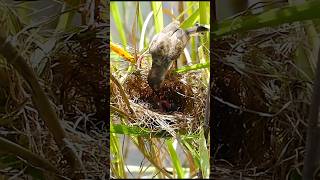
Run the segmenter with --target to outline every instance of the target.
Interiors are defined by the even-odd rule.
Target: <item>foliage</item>
[[[208,152],[207,148],[191,152],[183,145],[186,144],[185,139],[188,139],[188,144],[192,146],[196,144],[200,144],[199,137],[201,133],[197,132],[191,133],[187,130],[184,132],[175,132],[165,128],[161,131],[148,128],[144,128],[131,125],[130,121],[132,122],[137,114],[143,113],[153,114],[153,112],[136,107],[130,102],[130,108],[134,109],[135,114],[129,113],[122,109],[121,104],[115,102],[119,95],[114,94],[115,90],[111,90],[111,102],[115,103],[110,107],[112,108],[111,119],[112,124],[120,120],[121,124],[114,124],[111,128],[111,132],[114,136],[121,134],[125,134],[130,140],[129,142],[133,143],[140,152],[149,162],[155,168],[152,174],[158,174],[157,177],[185,178],[194,176],[201,169],[204,173],[205,177],[208,177],[209,164],[208,157],[199,155],[199,153],[203,155]],[[135,17],[130,17],[132,23],[127,24],[123,21],[119,21],[119,19],[125,19],[118,14],[113,13],[111,19],[115,20],[111,24],[115,23],[114,27],[111,26],[111,36],[113,40],[111,44],[117,43],[122,45],[124,41],[121,37],[121,43],[114,41],[119,39],[116,34],[128,30],[123,27],[132,27],[136,33],[126,36],[129,43],[130,37],[135,37],[138,41],[130,41],[131,45],[123,46],[122,52],[117,54],[123,57],[121,54],[126,54],[130,52],[138,58],[143,55],[148,46],[153,35],[161,31],[164,26],[170,22],[169,18],[176,19],[181,19],[182,16],[190,16],[181,22],[181,28],[189,28],[194,26],[196,22],[209,26],[209,2],[204,2],[198,3],[194,2],[190,3],[182,3],[184,7],[178,12],[173,12],[165,6],[170,5],[172,9],[177,8],[178,4],[176,3],[152,2],[149,4],[141,2],[131,3],[127,3],[121,4],[125,7],[134,6],[138,6],[140,10],[149,8],[150,11],[136,11],[136,13],[130,12],[122,12],[122,14],[135,14]],[[111,61],[111,69],[116,79],[119,78],[119,83],[114,79],[115,83],[120,91],[128,91],[127,79],[132,77],[131,72],[135,73],[136,64],[140,61],[130,61],[133,63],[128,63],[127,58],[123,58],[122,62],[117,56],[112,56]],[[192,37],[190,41],[192,48],[185,53],[189,63],[193,63],[199,70],[200,62],[200,57],[197,56],[197,49],[201,46],[205,46],[206,55],[202,55],[208,63],[209,60],[209,34],[200,38],[202,43],[196,46],[196,38]],[[147,55],[141,62],[140,68],[148,68],[150,64],[151,58]],[[148,167],[145,165],[140,167],[138,172],[134,172],[134,177],[141,177]],[[180,151],[177,150],[176,143],[178,143],[179,148],[183,148],[187,156],[183,157]],[[139,52],[134,49],[130,50],[128,46],[136,47],[135,42],[139,42]],[[124,153],[133,147],[124,144],[123,156],[126,157]],[[164,160],[170,157],[172,166],[165,165]],[[136,169],[130,166],[131,168],[126,164],[122,164],[127,167],[129,174]],[[176,133],[180,134],[184,137],[180,140],[176,141]],[[195,87],[197,83],[207,84],[208,78],[201,82],[195,82]],[[200,70],[198,74],[205,74],[207,78],[209,73]],[[198,156],[196,160],[203,163],[196,165],[194,154]],[[110,6],[119,7],[120,3],[115,2]],[[194,55],[195,59],[190,60],[189,51]],[[174,121],[174,117],[162,115],[169,119]],[[126,94],[120,93],[123,98],[127,100]],[[160,119],[155,121],[160,123],[162,114],[159,113]],[[183,72],[188,73],[191,69],[184,69]],[[113,168],[116,172],[116,164],[111,164]],[[140,25],[136,26],[135,21],[139,21]],[[172,174],[167,171],[172,167]],[[118,152],[116,156],[122,156]],[[181,158],[186,159],[183,163]],[[134,36],[140,33],[139,37]],[[142,82],[141,87],[145,87]],[[162,146],[163,142],[167,146]],[[201,160],[203,156],[206,160]],[[185,165],[189,163],[189,168]],[[179,14],[177,17],[173,14]],[[202,96],[200,101],[204,100]],[[199,9],[200,6],[205,8]],[[195,145],[193,148],[198,149]],[[115,175],[120,173],[114,172]],[[197,68],[192,69],[197,71]],[[124,85],[124,88],[119,87]],[[201,118],[205,117],[202,114]],[[124,162],[129,161],[125,159]],[[202,87],[203,85],[197,86]]]
[[[87,10],[79,1],[75,1],[63,3],[50,1],[42,2],[24,2],[18,3],[0,1],[1,14],[0,55],[1,64],[0,69],[0,112],[1,136],[0,149],[1,153],[0,164],[2,169],[1,178],[21,179],[76,178],[101,179],[106,176],[107,165],[103,162],[110,157],[106,145],[107,133],[103,130],[105,116],[100,107],[106,106],[101,99],[106,99],[105,94],[98,91],[106,91],[106,81],[100,78],[106,75],[106,35],[105,31],[107,19],[100,18],[101,11],[106,11],[107,6],[100,6],[99,1],[95,1],[98,8],[92,7],[84,17],[82,12]],[[48,9],[56,12],[49,16],[39,18],[39,14],[46,13]],[[79,173],[78,169],[85,170]],[[42,4],[46,6],[39,9]],[[77,23],[82,24],[81,28]],[[24,17],[20,17],[22,12]]]

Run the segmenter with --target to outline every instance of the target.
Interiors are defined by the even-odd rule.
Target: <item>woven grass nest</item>
[[[158,95],[152,90],[148,84],[147,79],[148,72],[151,65],[147,63],[146,66],[129,74],[123,82],[123,89],[129,101],[133,114],[128,113],[129,119],[128,124],[144,128],[154,132],[165,130],[173,136],[175,136],[178,131],[181,133],[192,133],[197,131],[201,126],[204,115],[206,92],[207,88],[201,79],[204,75],[204,71],[190,72],[183,74],[177,74],[172,71],[168,73],[165,79]],[[111,104],[115,104],[116,108],[123,112],[130,112],[130,110],[119,90],[116,86],[111,86]]]

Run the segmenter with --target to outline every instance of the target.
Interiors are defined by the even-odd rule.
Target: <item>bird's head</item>
[[[161,84],[162,83],[160,79],[158,78],[156,78],[152,76],[149,74],[148,79],[148,83],[150,87],[151,87],[153,91],[158,92],[160,90]]]
[[[159,91],[161,87],[167,73],[170,68],[171,64],[172,66],[173,61],[170,60],[163,57],[157,57],[153,56],[153,59],[152,66],[149,72],[148,77],[148,83],[151,88],[155,91]]]

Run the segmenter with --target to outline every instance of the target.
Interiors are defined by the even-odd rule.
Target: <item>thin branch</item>
[[[215,96],[212,96],[214,99],[232,108],[237,109],[242,111],[251,113],[256,114],[260,116],[267,117],[273,117],[278,115],[291,104],[291,101],[287,102],[278,112],[273,114],[262,112],[257,111],[249,109],[244,108],[236,105],[232,103],[225,101],[222,99]]]
[[[133,110],[130,105],[128,98],[125,93],[122,87],[116,78],[111,74],[110,75],[110,79],[115,83],[118,88],[121,95],[128,108],[131,113],[131,114],[135,114]]]
[[[44,169],[50,172],[54,173],[58,173],[58,171],[50,162],[43,158],[38,155],[31,152],[27,149],[21,146],[2,137],[0,137],[0,146],[1,152],[7,152],[13,154],[22,158],[25,160],[27,160],[31,164],[37,168]]]

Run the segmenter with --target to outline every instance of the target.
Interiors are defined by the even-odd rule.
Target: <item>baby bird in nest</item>
[[[152,66],[149,72],[148,77],[148,82],[149,86],[154,90],[152,91],[158,92],[161,87],[162,83],[164,80],[167,73],[173,62],[179,58],[187,44],[188,41],[192,35],[197,35],[209,31],[209,29],[205,27],[198,24],[191,28],[184,30],[179,27],[180,25],[179,21],[173,21],[168,25],[158,34],[154,36],[151,42],[150,46],[149,51],[152,57]]]

